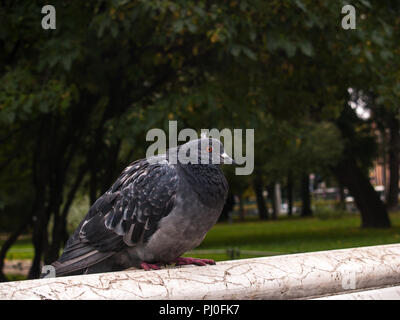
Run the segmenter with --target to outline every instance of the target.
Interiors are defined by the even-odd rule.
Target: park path
[[[30,268],[31,264],[32,261],[28,259],[20,260],[7,260],[6,258],[3,272],[7,275],[7,274],[22,275],[27,276]]]

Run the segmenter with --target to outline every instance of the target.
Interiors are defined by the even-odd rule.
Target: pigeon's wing
[[[138,160],[126,168],[111,188],[95,202],[73,236],[68,241],[63,254],[57,262],[66,266],[71,263],[73,265],[65,269],[69,272],[84,269],[101,261],[124,249],[128,246],[134,246],[147,241],[157,229],[159,221],[170,213],[174,206],[178,181],[178,177],[175,167],[160,163],[152,164],[145,160]],[[60,265],[56,269],[56,274],[67,273]]]
[[[100,204],[100,215],[95,215],[96,219],[101,221],[101,225],[113,235],[106,240],[96,231],[97,221],[92,225],[90,221],[81,228],[81,237],[94,245],[100,250],[118,250],[122,248],[114,244],[113,238],[117,237],[128,246],[133,246],[147,241],[157,229],[158,222],[172,211],[175,202],[178,178],[174,167],[163,164],[150,164],[146,161],[140,161],[127,168],[111,189],[110,193],[117,195],[110,210],[106,205],[106,210],[102,210],[104,205]],[[111,243],[107,241],[111,239]]]

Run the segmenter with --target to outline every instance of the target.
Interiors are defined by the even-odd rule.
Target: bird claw
[[[176,259],[172,262],[175,262],[176,266],[187,265],[193,264],[195,265],[202,266],[206,266],[207,264],[214,265],[215,265],[215,261],[211,259],[204,259],[188,257],[180,257]]]
[[[171,263],[175,263],[176,266],[189,265],[194,264],[192,265],[205,266],[208,264],[210,265],[214,265],[216,264],[214,260],[210,259],[204,259],[188,257],[179,257],[171,262]],[[160,270],[160,263],[153,263],[141,262],[140,267],[146,271],[155,270]]]
[[[140,265],[142,269],[144,269],[146,271],[155,270],[159,270],[160,268],[159,264],[152,264],[144,262],[143,261]]]

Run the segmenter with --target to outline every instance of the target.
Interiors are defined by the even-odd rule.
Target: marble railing
[[[21,281],[0,283],[0,299],[298,299],[331,298],[339,297],[353,299],[365,297],[370,298],[377,297],[400,298],[400,272],[400,244],[387,245],[325,251],[219,262],[215,265],[202,267],[196,266],[189,266],[163,269],[154,271],[130,270],[119,272]]]

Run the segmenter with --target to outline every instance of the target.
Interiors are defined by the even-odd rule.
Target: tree
[[[302,177],[301,182],[301,192],[302,204],[301,215],[304,216],[311,216],[312,214],[311,203],[310,182],[309,174],[305,173]]]
[[[386,189],[386,205],[389,210],[394,210],[398,207],[399,185],[399,168],[400,132],[399,121],[396,110],[379,104],[375,95],[371,93],[369,95],[363,92],[354,91],[351,93],[352,101],[356,106],[356,102],[363,104],[362,109],[370,111],[370,119],[367,120],[371,123],[371,131],[376,130],[377,135],[379,131],[378,144],[378,156],[384,163],[388,162],[389,174],[389,184],[384,181],[384,186]],[[386,170],[386,166],[384,166],[384,170]]]
[[[337,125],[341,132],[345,143],[344,154],[341,160],[333,167],[333,171],[342,185],[348,188],[354,199],[357,206],[360,210],[362,217],[362,227],[390,227],[390,220],[385,206],[372,186],[369,180],[367,169],[371,166],[371,162],[376,151],[376,146],[374,138],[369,127],[364,124],[362,120],[358,118],[354,111],[350,106],[346,106],[341,116],[337,121]]]
[[[261,220],[267,220],[269,217],[268,210],[265,201],[263,193],[263,183],[261,175],[260,175],[256,173],[255,176],[253,183],[254,192],[255,192],[258,211],[259,216]]]
[[[235,28],[240,24],[236,18],[245,15],[245,10],[236,7],[234,16],[230,15],[227,4],[216,5],[201,1],[193,7],[191,3],[146,1],[91,2],[84,5],[60,1],[53,4],[57,8],[62,8],[63,15],[58,17],[57,29],[44,31],[37,27],[37,14],[40,10],[40,2],[20,3],[6,1],[1,4],[7,11],[4,21],[5,28],[0,40],[2,51],[1,62],[0,120],[4,126],[3,139],[8,139],[8,132],[12,132],[21,127],[29,138],[29,155],[23,159],[28,171],[29,184],[34,191],[32,200],[33,236],[35,255],[29,277],[38,277],[41,258],[48,264],[56,259],[65,239],[65,227],[69,208],[85,177],[89,177],[89,189],[92,201],[108,187],[120,168],[119,155],[123,143],[142,141],[146,128],[165,122],[165,101],[174,97],[182,97],[185,90],[191,87],[208,89],[207,85],[222,59],[221,53],[231,55],[227,48],[227,39],[231,37],[225,26]],[[19,156],[21,149],[15,142],[9,143],[11,153]],[[5,165],[12,160],[4,149],[1,155]],[[211,99],[201,95],[195,103],[200,104]],[[143,121],[143,114],[147,110],[154,113]],[[16,237],[10,236],[8,243],[12,243]]]
[[[360,160],[355,152],[347,152],[352,139],[358,141],[357,133],[347,138],[347,132],[353,133],[361,127],[345,113],[349,87],[375,94],[377,103],[396,111],[399,94],[398,81],[399,59],[397,54],[399,27],[395,22],[398,15],[398,5],[391,1],[389,6],[373,6],[369,0],[356,1],[357,12],[362,12],[369,19],[358,19],[357,32],[338,30],[341,2],[300,0],[267,1],[169,1],[127,0],[77,2],[55,1],[52,5],[63,14],[57,15],[57,30],[44,30],[40,28],[41,1],[1,1],[0,66],[0,130],[1,210],[16,219],[10,229],[14,231],[1,254],[1,259],[24,226],[32,228],[35,256],[30,273],[31,278],[38,276],[41,259],[48,263],[57,258],[66,236],[66,223],[71,202],[79,192],[89,193],[91,202],[109,187],[116,175],[131,159],[145,156],[145,132],[152,127],[167,128],[168,120],[177,119],[180,125],[195,128],[256,128],[256,167],[264,184],[280,181],[291,169],[295,180],[303,173],[331,168],[354,196],[361,213],[363,226],[387,226],[386,214],[365,175],[369,162]],[[238,195],[250,185],[251,178],[233,182]],[[357,185],[345,178],[346,163],[355,170]],[[366,198],[373,202],[374,212],[368,209]],[[31,210],[19,210],[22,205]]]

